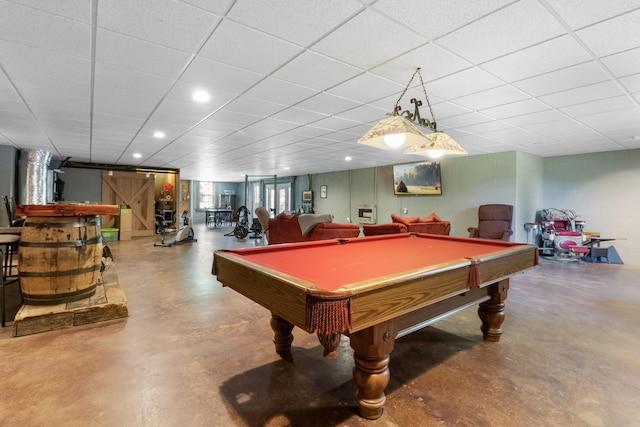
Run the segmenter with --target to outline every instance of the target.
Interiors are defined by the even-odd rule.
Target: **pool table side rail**
[[[352,326],[349,332],[354,332],[397,317],[450,298],[457,295],[465,294],[471,290],[488,286],[534,267],[537,263],[537,249],[531,245],[523,245],[499,252],[477,259],[479,286],[470,282],[472,260],[452,262],[425,268],[408,274],[398,275],[378,283],[356,288],[349,287],[353,292],[351,300]]]
[[[316,285],[249,261],[243,257],[235,255],[230,251],[220,250],[215,252],[212,272],[220,283],[234,290],[271,311],[275,315],[280,317],[308,332],[314,332],[313,325],[308,325],[308,311],[309,295],[314,295],[313,289]],[[341,300],[348,299],[352,293],[348,290],[340,289],[333,291],[322,291],[323,300]]]

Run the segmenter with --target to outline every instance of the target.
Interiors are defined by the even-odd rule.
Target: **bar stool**
[[[17,276],[14,280],[9,281],[11,265],[7,265],[10,258],[7,256],[12,247],[20,240],[20,236],[15,234],[0,234],[0,258],[2,261],[2,274],[0,274],[0,296],[1,326],[5,328],[6,320],[5,291],[5,286],[15,283],[19,283],[19,277]]]

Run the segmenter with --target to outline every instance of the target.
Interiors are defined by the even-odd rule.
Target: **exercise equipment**
[[[249,220],[250,212],[246,206],[240,206],[237,211],[238,219],[236,226],[231,233],[227,234],[235,236],[238,240],[242,240],[248,236],[249,230]]]
[[[170,247],[176,244],[191,242],[196,242],[195,234],[191,225],[187,210],[184,210],[181,216],[183,220],[183,225],[176,233],[175,237],[165,240],[168,232],[167,222],[163,215],[156,214],[155,217],[158,230],[161,235],[161,243],[155,243],[154,246]]]

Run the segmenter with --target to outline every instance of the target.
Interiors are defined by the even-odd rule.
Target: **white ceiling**
[[[359,145],[356,141],[392,108],[415,70],[420,66],[439,129],[453,137],[472,155],[518,150],[543,157],[640,148],[640,0],[402,0],[35,0],[0,0],[0,145],[50,151],[57,160],[68,157],[77,162],[180,168],[182,179],[243,181],[243,174],[288,176],[377,166],[416,160],[414,156]],[[417,78],[400,104],[408,110],[410,97],[424,98]],[[210,92],[211,100],[196,104],[190,96],[196,88]],[[167,134],[162,140],[152,137],[157,129]]]

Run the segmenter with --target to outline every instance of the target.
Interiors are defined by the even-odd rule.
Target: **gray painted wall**
[[[13,147],[9,146],[0,146],[0,196],[11,196],[18,198],[16,192],[17,180],[17,164],[19,151]],[[4,201],[0,198],[0,226],[7,226],[9,222],[8,221],[6,210],[4,205]]]
[[[101,202],[102,198],[102,171],[94,169],[68,168],[63,168],[64,173],[60,174],[60,177],[65,183],[63,195],[64,201],[71,202]]]

